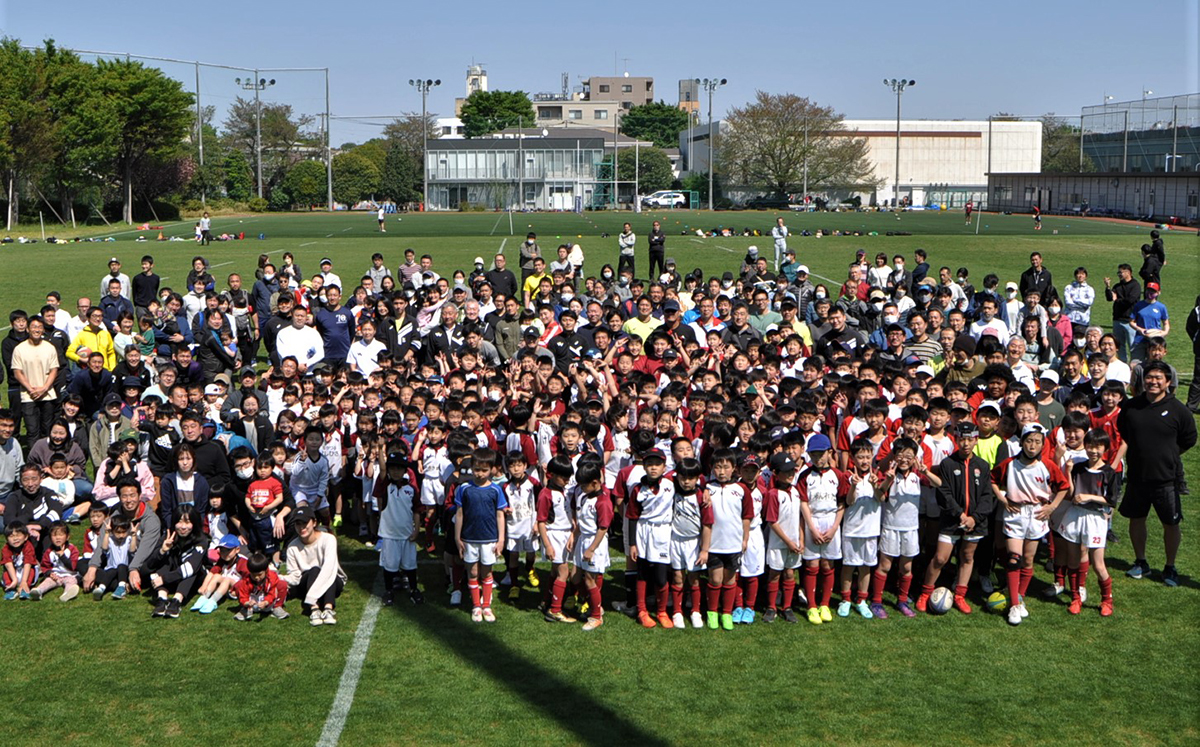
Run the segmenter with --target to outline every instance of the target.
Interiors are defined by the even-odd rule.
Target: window
[[[572,120],[583,120],[583,114],[582,110],[575,109],[568,111],[568,118]]]
[[[1081,195],[1077,193],[1070,194],[1068,204],[1079,204],[1082,202]]]
[[[630,84],[623,84],[622,87],[622,93],[632,93],[632,85]]]
[[[1187,195],[1187,206],[1194,208],[1200,206],[1200,201],[1198,201],[1198,195],[1194,193]]]
[[[599,120],[608,120],[608,110],[598,109],[594,111],[594,119]]]
[[[1012,199],[1012,190],[1010,186],[994,186],[993,199],[999,202],[1004,201],[1008,201]]]
[[[1033,202],[1035,197],[1035,188],[1031,186],[1026,186],[1024,190],[1024,198],[1026,202]]]
[[[543,106],[538,108],[538,119],[562,119],[562,106]]]
[[[599,93],[608,93],[610,90],[610,86],[606,84],[599,84]]]

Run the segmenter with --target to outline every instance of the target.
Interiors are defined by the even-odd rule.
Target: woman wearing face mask
[[[898,254],[893,257],[894,268],[888,277],[886,287],[894,292],[904,288],[906,293],[911,292],[912,282],[912,273],[907,270],[905,258]]]
[[[811,327],[817,318],[815,306],[817,301],[828,299],[828,288],[823,284],[818,284],[814,289],[812,300],[805,311],[805,317],[806,321]]]
[[[1051,300],[1047,308],[1050,325],[1059,332],[1062,338],[1064,347],[1056,352],[1061,355],[1062,349],[1072,344],[1073,338],[1073,326],[1068,316],[1062,313],[1062,309],[1061,302],[1056,298]]]
[[[182,443],[178,448],[176,454],[176,469],[162,478],[160,489],[161,497],[158,512],[164,526],[169,526],[172,517],[183,507],[191,506],[202,515],[208,511],[210,487],[205,477],[195,471],[195,451],[189,443]]]

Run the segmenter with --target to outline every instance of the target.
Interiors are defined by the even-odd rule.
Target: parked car
[[[653,193],[642,198],[642,207],[659,208],[681,208],[686,207],[687,199],[683,193],[676,191],[661,190]]]
[[[788,210],[790,207],[790,200],[784,196],[762,196],[751,199],[745,203],[744,208],[750,210]]]

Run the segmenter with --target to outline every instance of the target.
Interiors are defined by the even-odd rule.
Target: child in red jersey
[[[261,620],[269,614],[278,620],[290,617],[284,607],[287,598],[288,588],[286,581],[280,579],[275,570],[271,568],[268,556],[261,553],[253,553],[245,563],[247,572],[234,585],[233,589],[241,608],[234,616],[237,620],[252,620],[257,615]]]
[[[860,437],[853,442],[851,448],[851,471],[847,476],[850,486],[847,496],[842,539],[843,560],[840,578],[841,601],[837,610],[838,617],[849,617],[852,607],[852,580],[857,570],[858,578],[853,601],[854,607],[862,617],[869,619],[874,616],[866,601],[872,576],[870,569],[877,564],[882,511],[879,496],[879,486],[883,479],[873,467],[873,449],[869,442]]]
[[[0,561],[3,565],[4,600],[29,599],[32,586],[37,580],[39,571],[34,544],[30,540],[29,528],[22,522],[14,520],[5,527],[6,543],[0,553]]]
[[[630,554],[637,564],[638,570],[637,594],[638,620],[643,627],[650,628],[658,626],[668,629],[674,628],[671,618],[666,613],[669,587],[671,523],[676,485],[674,480],[665,479],[666,456],[659,449],[653,449],[642,458],[645,473],[637,485],[633,486],[629,496],[629,517],[632,536],[630,540]],[[657,614],[653,617],[649,614],[646,604],[646,593],[648,584],[653,584],[656,590]]]
[[[1112,581],[1104,561],[1109,517],[1117,502],[1118,478],[1111,465],[1106,463],[1105,454],[1111,447],[1111,440],[1103,430],[1094,429],[1085,436],[1084,443],[1087,459],[1086,463],[1074,463],[1067,472],[1072,486],[1072,501],[1063,523],[1062,534],[1071,544],[1068,550],[1072,597],[1068,610],[1073,615],[1081,613],[1083,600],[1081,594],[1085,587],[1089,562],[1096,572],[1101,590],[1100,616],[1111,616],[1113,612]]]
[[[769,527],[766,556],[768,588],[767,608],[763,618],[766,623],[773,623],[777,618],[776,603],[782,583],[783,618],[791,624],[799,621],[791,608],[795,590],[795,569],[801,567],[804,538],[804,523],[800,508],[799,493],[793,484],[797,469],[797,463],[784,453],[776,453],[771,459],[772,484],[764,499],[763,520]],[[828,449],[828,439],[818,433],[813,439],[823,438]]]
[[[798,476],[796,486],[801,502],[800,506],[805,528],[805,540],[802,553],[805,569],[805,591],[808,601],[807,617],[810,623],[818,625],[832,620],[829,603],[835,581],[834,562],[842,558],[841,527],[849,485],[845,475],[833,466],[834,458],[828,438],[814,436],[809,442],[807,450],[813,465]],[[820,578],[820,596],[818,597],[818,574]]]
[[[1018,625],[1028,614],[1023,600],[1033,574],[1033,562],[1039,542],[1048,532],[1050,516],[1062,501],[1069,486],[1057,464],[1042,459],[1042,451],[1045,441],[1044,430],[1040,424],[1032,423],[1023,428],[1021,438],[1021,453],[998,464],[992,473],[993,491],[1005,510],[1003,527],[1008,552],[1007,571],[1009,602],[1008,623]]]
[[[598,462],[591,458],[581,459],[576,475],[577,493],[573,512],[575,517],[572,544],[574,549],[575,583],[583,585],[587,590],[589,598],[589,618],[581,628],[585,631],[591,631],[603,625],[603,608],[601,596],[602,581],[609,564],[609,555],[607,541],[607,531],[613,520],[613,508],[607,491],[604,487],[602,462]]]
[[[902,438],[895,443],[890,464],[879,488],[883,506],[879,566],[872,580],[872,603],[870,609],[875,617],[886,619],[887,614],[882,604],[882,590],[894,562],[899,564],[896,608],[906,617],[914,617],[915,613],[908,604],[908,596],[913,578],[913,559],[919,554],[919,510],[922,492],[926,484],[940,488],[941,481],[918,456],[918,444],[910,439]]]
[[[65,522],[57,521],[51,524],[49,530],[49,544],[43,554],[41,565],[43,579],[37,586],[30,590],[30,599],[39,600],[53,589],[60,586],[64,589],[59,601],[69,601],[77,596],[80,589],[76,572],[78,567],[79,555],[77,548],[69,542],[69,530]]]
[[[713,519],[711,505],[704,488],[698,487],[702,469],[698,460],[688,457],[679,460],[674,474],[675,490],[671,519],[670,562],[672,572],[671,593],[674,604],[672,623],[675,628],[685,628],[684,607],[684,583],[688,584],[691,595],[691,623],[693,628],[703,628],[699,572],[708,565],[708,547],[711,537]],[[715,620],[717,604],[709,604],[710,615]]]
[[[278,551],[278,543],[274,535],[275,514],[284,502],[284,494],[282,482],[274,474],[275,460],[269,453],[261,453],[255,461],[256,479],[248,486],[245,502],[250,518],[247,535],[250,550],[275,555]],[[224,594],[228,587],[227,584],[217,598]]]
[[[552,581],[549,587],[550,595],[544,614],[546,621],[571,623],[575,621],[562,613],[562,606],[566,595],[573,534],[575,527],[566,493],[567,482],[572,479],[574,473],[570,458],[563,453],[552,457],[546,468],[546,485],[539,491],[537,499],[537,529],[544,557],[550,562]]]

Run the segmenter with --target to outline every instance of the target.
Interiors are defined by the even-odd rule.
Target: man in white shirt
[[[128,276],[120,272],[121,264],[118,258],[112,257],[109,261],[109,273],[102,278],[100,282],[100,297],[108,296],[109,288],[109,282],[114,279],[119,280],[121,284],[121,296],[127,299],[131,299],[131,282]]]
[[[780,270],[782,258],[787,249],[787,239],[789,235],[789,230],[784,224],[784,217],[777,217],[776,224],[772,229],[771,234],[774,240],[775,260],[775,271],[777,274]]]
[[[989,329],[1000,340],[1004,340],[1009,337],[1007,325],[995,316],[997,309],[996,300],[991,296],[984,296],[981,301],[979,319],[972,323],[969,330],[971,337],[978,341]]]
[[[86,297],[80,297],[77,302],[77,316],[70,316],[61,312],[57,315],[56,320],[61,326],[68,339],[73,341],[80,331],[87,326],[87,318],[88,312],[91,307],[90,299]]]
[[[324,344],[321,335],[314,327],[308,326],[309,312],[302,307],[296,307],[292,313],[292,322],[290,326],[281,328],[276,337],[276,350],[280,360],[293,356],[297,361],[301,373],[321,362],[325,356]]]
[[[386,211],[383,205],[379,205],[377,213],[377,219],[380,233],[386,233],[385,220],[386,222]]]
[[[209,245],[211,242],[211,219],[208,213],[206,211],[199,220],[200,240],[201,245]]]
[[[332,261],[327,258],[323,258],[320,263],[321,274],[323,278],[323,286],[328,287],[332,285],[337,285],[341,289],[343,286],[340,276],[332,271]]]

